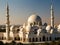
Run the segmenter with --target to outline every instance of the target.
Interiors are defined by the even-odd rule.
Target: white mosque
[[[9,6],[7,5],[7,15],[6,18],[7,18],[7,23],[6,23],[6,32],[5,32],[1,34],[1,31],[0,34],[1,34],[0,37],[4,37],[4,40],[6,38],[6,40],[15,40],[15,39],[19,39],[20,42],[43,42],[43,41],[55,41],[55,40],[60,39],[60,25],[58,25],[56,28],[54,24],[54,9],[53,9],[53,5],[51,5],[51,25],[47,25],[46,23],[43,26],[41,17],[38,15],[37,14],[33,14],[28,18],[27,22],[22,25],[22,26],[14,26],[12,25],[10,26],[10,21],[9,21]],[[1,36],[1,35],[3,35]]]
[[[47,24],[42,25],[42,21],[41,17],[35,14],[32,14],[28,19],[27,23],[25,24],[21,27],[20,28],[19,35],[21,43],[22,42],[37,42],[48,41],[52,41],[56,40],[60,38],[60,25],[57,27],[54,26],[54,10],[52,4],[51,7],[51,25],[47,25]]]

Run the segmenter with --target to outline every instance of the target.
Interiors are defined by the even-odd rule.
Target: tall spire
[[[53,0],[50,1],[52,1],[51,4],[51,27],[54,28],[54,13],[53,4]]]
[[[7,9],[6,20],[6,35],[7,33],[6,39],[9,40],[9,35],[10,27],[9,16],[9,6],[7,2]]]

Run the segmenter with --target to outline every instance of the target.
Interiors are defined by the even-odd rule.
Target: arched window
[[[18,39],[19,40],[20,40],[19,36]]]
[[[23,41],[25,41],[25,38],[23,38]]]
[[[36,43],[38,40],[38,38],[36,38]]]
[[[20,40],[21,40],[21,39],[20,38]]]
[[[45,41],[45,36],[43,36],[43,41]]]
[[[16,40],[16,37],[13,39]]]
[[[20,29],[17,29],[17,33],[18,33]]]
[[[30,23],[30,27],[31,26],[34,24]]]
[[[50,40],[51,42],[51,38],[50,36]]]
[[[3,41],[3,36],[2,39]]]
[[[31,38],[29,38],[29,42],[31,42]]]
[[[47,40],[48,42],[48,38],[47,36]]]
[[[41,37],[39,40],[41,41]]]
[[[33,43],[34,42],[34,38],[32,38]]]

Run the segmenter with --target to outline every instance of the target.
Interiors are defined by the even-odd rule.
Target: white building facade
[[[4,32],[1,33],[0,31],[0,39],[3,39],[4,36],[4,39],[9,40],[16,40],[16,39],[20,41],[21,42],[38,42],[49,41],[53,41],[59,39],[60,39],[60,25],[56,26],[58,27],[53,27],[55,26],[54,23],[54,12],[52,4],[51,7],[51,25],[47,25],[46,22],[43,26],[42,21],[42,20],[40,16],[36,14],[32,14],[28,19],[26,23],[25,22],[22,26],[18,27],[20,26],[17,26],[13,25],[15,26],[10,26],[9,13],[9,6],[7,4],[7,14],[6,19],[7,17],[6,21],[7,19],[6,23],[6,27],[4,28],[6,28],[6,32],[2,33]],[[3,28],[2,27],[2,29],[3,29]],[[1,29],[0,28],[0,30],[1,30]]]

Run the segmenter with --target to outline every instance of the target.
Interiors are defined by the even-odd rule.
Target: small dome
[[[29,25],[27,27],[26,25],[26,30],[28,33],[31,29],[31,26]]]
[[[39,22],[39,25],[42,25],[42,23],[41,19],[38,15],[34,14],[32,15],[28,18],[28,23],[31,24],[38,24]]]
[[[60,29],[60,23],[58,26],[58,29]]]
[[[59,32],[55,29],[51,29],[50,33],[52,34],[53,33],[57,33]]]
[[[40,33],[42,32],[42,29],[38,29],[37,32]]]
[[[60,32],[60,23],[57,28],[58,30],[56,31]]]
[[[10,35],[9,33],[10,37],[14,37],[14,35],[12,31],[10,31]]]
[[[37,35],[39,35],[41,33],[42,29],[38,29],[37,31]]]
[[[10,28],[11,32],[13,30],[14,26],[13,24]]]
[[[49,24],[46,28],[47,32],[50,32],[51,28],[51,26]]]

